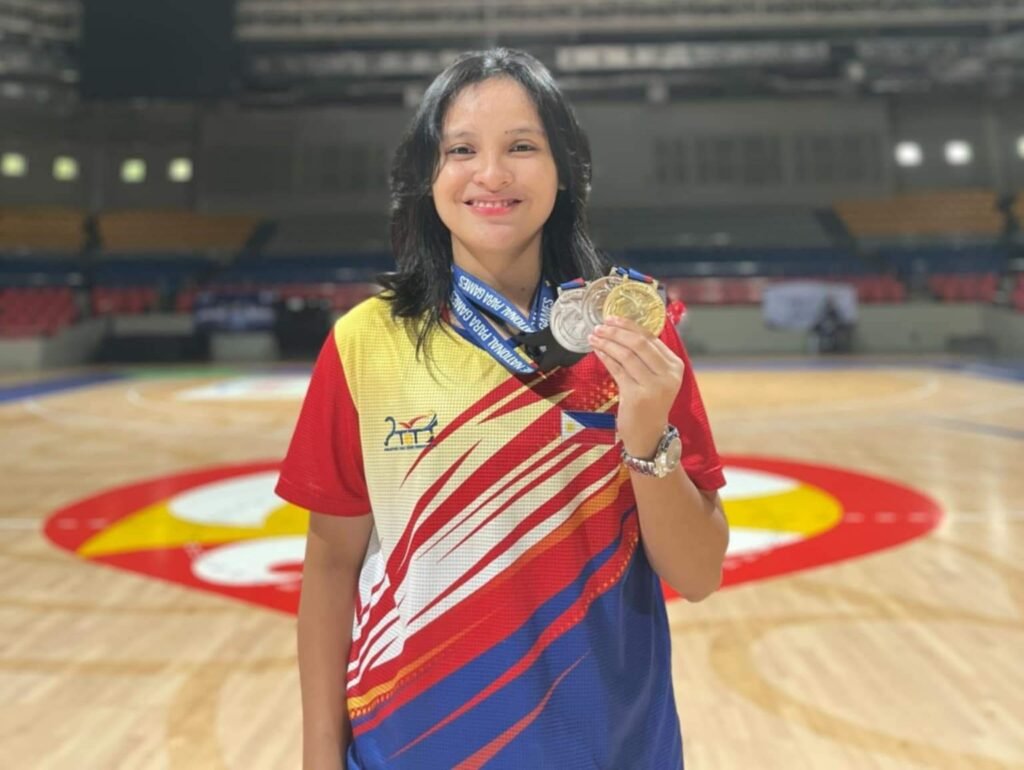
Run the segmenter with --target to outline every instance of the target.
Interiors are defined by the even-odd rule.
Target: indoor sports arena
[[[34,770],[1003,770],[1024,765],[1024,152],[1024,0],[0,0],[0,743],[5,767]]]

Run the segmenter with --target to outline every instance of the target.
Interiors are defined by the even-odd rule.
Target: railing
[[[774,0],[690,0],[686,3],[670,0],[521,0],[514,3],[474,0],[379,0],[369,3],[346,0],[241,0],[238,7],[238,33],[241,40],[258,41],[265,40],[422,39],[444,35],[464,38],[486,33],[510,32],[538,36],[596,32],[622,33],[756,29],[843,28],[868,25],[875,29],[1001,23],[1024,19],[1024,0]]]
[[[75,0],[0,0],[0,33],[42,40],[69,43],[78,41],[81,4]]]

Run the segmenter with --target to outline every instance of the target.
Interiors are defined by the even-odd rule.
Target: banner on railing
[[[762,297],[762,308],[765,327],[809,332],[825,316],[830,302],[840,323],[853,325],[857,321],[858,309],[857,291],[853,285],[815,281],[786,281],[765,287]]]
[[[276,315],[275,304],[277,297],[276,292],[264,291],[241,293],[232,293],[212,291],[197,295],[194,306],[194,316],[196,328],[203,331],[226,331],[231,332],[266,331],[274,328]]]

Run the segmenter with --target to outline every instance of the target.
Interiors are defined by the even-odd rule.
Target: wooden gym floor
[[[1024,380],[998,371],[899,361],[809,365],[799,361],[697,362],[697,371],[720,451],[727,459],[726,509],[734,528],[726,588],[698,606],[670,600],[676,687],[688,767],[692,770],[838,770],[941,768],[1024,769]],[[294,554],[305,524],[295,511],[272,511],[266,493],[274,462],[283,455],[299,405],[303,374],[298,370],[168,369],[125,370],[125,377],[45,392],[21,375],[0,377],[3,494],[0,504],[0,736],[4,767],[45,770],[273,770],[299,767],[300,713],[294,642],[295,575],[272,564]],[[206,484],[245,502],[247,514],[234,514],[187,490]],[[202,547],[234,542],[238,560],[202,560]],[[180,567],[201,562],[216,591]],[[52,385],[92,371],[47,374]],[[267,557],[259,538],[273,539],[276,557]],[[246,588],[270,574],[271,589]]]

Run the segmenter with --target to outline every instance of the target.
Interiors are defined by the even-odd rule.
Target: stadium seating
[[[159,297],[157,289],[153,287],[140,286],[136,287],[95,287],[92,292],[92,302],[93,312],[97,315],[128,314],[135,314],[152,312],[159,309],[158,305]]]
[[[376,284],[363,282],[282,283],[241,281],[236,283],[217,282],[202,288],[189,289],[178,294],[176,309],[180,312],[188,312],[192,310],[197,296],[206,291],[211,291],[222,295],[243,294],[250,294],[263,291],[272,292],[275,297],[285,301],[293,299],[325,302],[335,312],[344,312],[380,290]]]
[[[393,261],[387,252],[361,252],[349,250],[319,255],[295,256],[288,257],[280,256],[245,258],[237,260],[216,276],[214,283],[313,283],[354,281],[366,279],[374,273],[393,268]]]
[[[731,305],[760,304],[765,287],[775,282],[790,279],[756,277],[752,278],[701,278],[669,279],[665,281],[666,292],[671,299],[679,299],[689,305]],[[907,295],[902,283],[891,276],[859,275],[855,276],[806,276],[810,279],[852,284],[856,288],[859,301],[865,303],[903,302]]]
[[[17,337],[50,336],[75,321],[78,315],[72,290],[67,287],[42,287],[40,288],[14,288],[0,289],[0,337],[8,338]]]
[[[257,217],[241,215],[208,215],[185,210],[151,211],[106,212],[99,217],[99,230],[105,252],[110,253],[137,252],[193,252],[204,253],[213,252],[234,253],[241,249],[259,221]]]
[[[1024,313],[1024,274],[1020,274],[1017,278],[1016,286],[1013,290],[1011,297],[1011,303],[1016,311]]]
[[[1003,216],[996,208],[996,193],[986,190],[952,190],[905,194],[886,199],[843,200],[836,203],[834,208],[852,235],[863,241],[905,241],[918,242],[962,238],[995,239],[1002,232]]]
[[[96,285],[92,295],[94,312],[100,315],[123,313],[141,313],[178,310],[186,313],[192,306],[182,307],[182,296],[194,294],[195,288],[214,267],[214,263],[199,256],[162,254],[149,256],[137,255],[108,258],[97,265],[94,275]]]
[[[738,210],[686,208],[671,218],[666,211],[610,210],[594,216],[596,229],[630,244],[630,248],[610,251],[612,262],[633,266],[663,281],[670,297],[695,305],[751,306],[760,304],[765,287],[777,281],[804,279],[842,282],[855,285],[860,303],[905,302],[908,277],[920,275],[920,288],[941,302],[993,302],[1008,261],[994,237],[1001,227],[993,193],[985,191],[951,191],[901,196],[885,200],[839,202],[835,208],[844,225],[868,247],[869,259],[829,242],[811,208],[753,207],[742,217]],[[387,250],[370,246],[383,228],[380,217],[365,223],[320,217],[293,219],[266,244],[265,255],[244,255],[222,266],[215,255],[238,254],[260,220],[250,216],[212,216],[183,211],[133,211],[104,213],[98,219],[104,251],[92,267],[91,311],[99,316],[167,311],[191,313],[201,292],[240,293],[271,291],[280,299],[327,303],[334,312],[343,312],[378,290],[372,275],[394,267]],[[80,284],[77,257],[81,247],[83,213],[53,208],[12,211],[0,210],[0,254],[45,249],[48,253],[0,260],[0,323],[2,335],[51,334],[78,318],[71,287]],[[1024,312],[1024,277],[1011,290],[1010,304]],[[653,228],[651,237],[632,241],[622,235]],[[685,230],[691,243],[668,243]],[[353,251],[354,236],[370,250]],[[769,220],[772,213],[781,218],[771,229]],[[346,242],[345,251],[328,249]]]
[[[0,208],[0,253],[22,253],[36,251],[45,251],[53,253],[78,253],[83,245],[85,215],[80,210],[50,207],[46,208]]]
[[[931,245],[915,247],[900,247],[889,245],[880,246],[876,252],[879,258],[903,275],[907,275],[918,269],[926,273],[937,274],[965,274],[1002,273],[1006,266],[1006,254],[1002,246],[994,244],[966,244],[961,246]]]
[[[929,276],[929,287],[935,298],[945,302],[993,302],[998,286],[998,276],[992,272],[982,274],[940,274]]]
[[[269,290],[284,298],[320,299],[328,301],[335,312],[346,310],[377,290],[375,285],[368,282],[375,273],[392,268],[394,264],[387,254],[382,252],[371,252],[324,256],[285,257],[280,256],[240,259],[218,274],[206,284],[204,288],[227,293],[242,293]],[[198,290],[179,294],[178,307],[183,310],[191,307]]]

